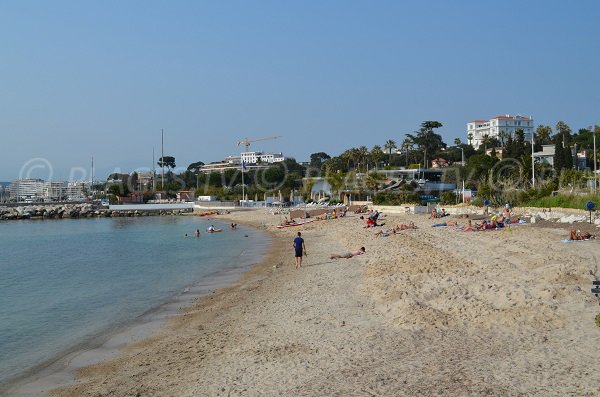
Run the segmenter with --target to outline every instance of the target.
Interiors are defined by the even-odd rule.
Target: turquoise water
[[[0,386],[34,367],[53,359],[74,346],[85,343],[103,333],[125,324],[179,294],[187,287],[221,272],[256,263],[266,250],[267,236],[258,231],[241,227],[231,231],[227,225],[196,217],[146,217],[142,218],[113,218],[68,220],[0,222]],[[225,230],[221,233],[202,233],[200,238],[193,237],[196,227],[203,232],[211,223]]]

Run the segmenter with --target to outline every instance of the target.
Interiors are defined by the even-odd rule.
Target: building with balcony
[[[11,201],[24,202],[32,202],[39,201],[43,195],[44,187],[44,181],[40,179],[17,179],[19,180],[12,181],[8,188]]]
[[[467,138],[470,145],[477,149],[482,145],[486,137],[498,139],[503,144],[509,136],[514,138],[515,132],[520,129],[523,130],[526,142],[530,140],[534,131],[534,120],[529,116],[514,115],[514,116],[508,115],[497,116],[488,120],[473,120],[467,124]]]

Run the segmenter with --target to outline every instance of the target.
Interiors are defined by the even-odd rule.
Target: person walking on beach
[[[303,255],[306,255],[306,249],[304,240],[301,236],[301,232],[298,232],[297,236],[294,240],[293,242],[293,246],[295,250],[295,268],[298,269],[301,267],[302,263],[302,259]]]

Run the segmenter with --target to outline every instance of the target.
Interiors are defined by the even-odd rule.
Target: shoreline
[[[85,367],[118,357],[121,350],[127,346],[151,337],[169,324],[171,319],[180,315],[203,298],[210,299],[222,289],[226,289],[240,282],[249,271],[256,265],[256,261],[247,259],[240,264],[232,262],[225,268],[207,274],[200,279],[177,290],[161,304],[150,308],[140,315],[127,321],[99,331],[90,338],[27,370],[21,376],[11,379],[0,388],[0,396],[46,396],[49,390],[73,384],[77,379],[76,372]],[[263,233],[265,238],[260,254],[263,259],[268,254],[272,242],[268,233]],[[228,226],[223,222],[223,227]]]
[[[272,249],[259,265],[253,266],[238,283],[202,299],[175,318],[165,328],[149,338],[125,347],[117,358],[79,369],[77,384],[53,390],[50,395],[57,397],[129,395],[191,396],[204,395],[467,395],[566,395],[594,395],[599,382],[588,365],[599,355],[600,338],[593,320],[599,308],[588,287],[599,266],[590,260],[600,253],[600,244],[593,242],[560,245],[565,229],[529,224],[498,231],[467,233],[448,228],[432,228],[427,216],[409,214],[385,217],[386,228],[400,222],[415,222],[418,228],[380,239],[355,216],[279,230],[272,227],[280,218],[259,211],[214,217],[257,227],[265,224],[272,237]],[[294,271],[291,241],[298,230],[306,238],[308,255],[302,269]],[[353,249],[364,244],[368,253],[352,259],[330,260],[328,255]]]

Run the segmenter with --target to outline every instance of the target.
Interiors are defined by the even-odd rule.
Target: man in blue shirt
[[[301,236],[301,232],[298,232],[297,236],[294,240],[293,242],[293,246],[295,250],[295,258],[296,264],[295,268],[298,269],[301,267],[303,254],[306,255],[306,250],[304,240]]]

